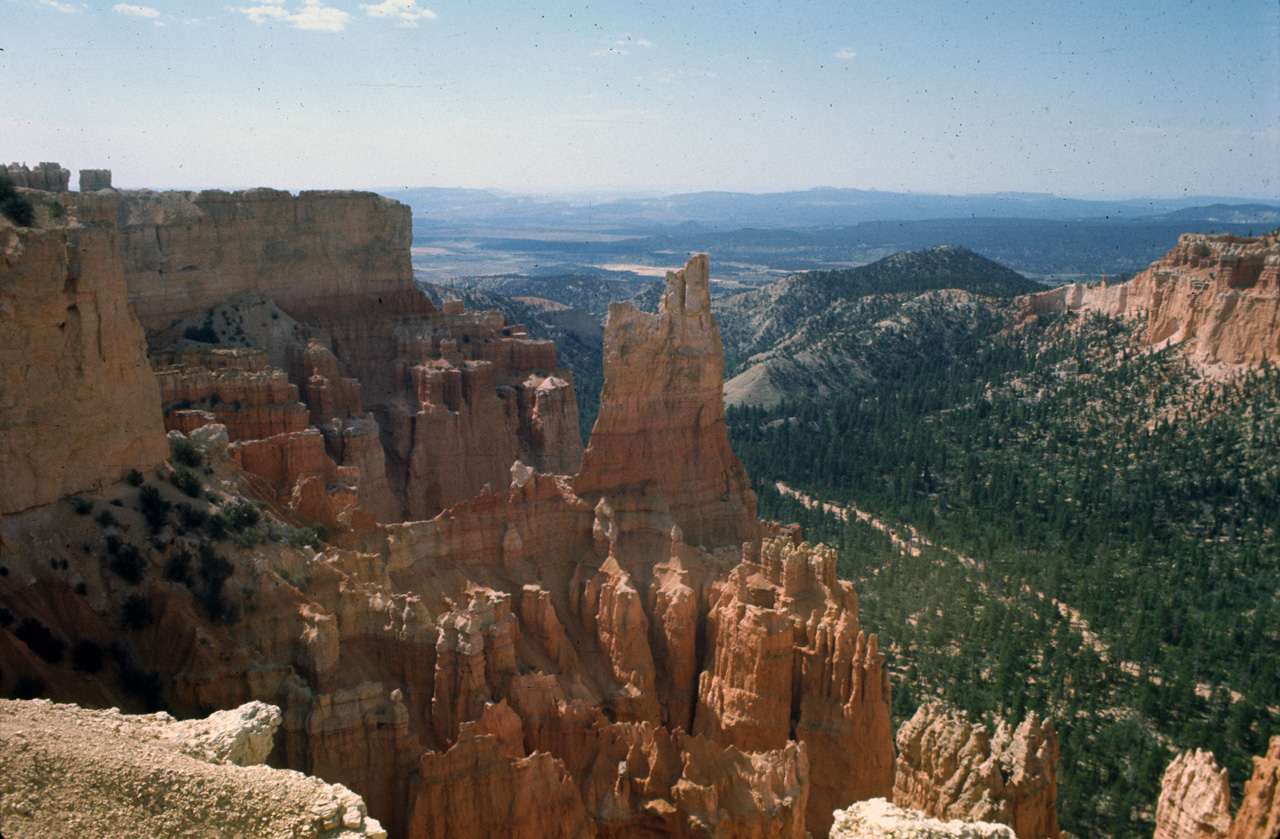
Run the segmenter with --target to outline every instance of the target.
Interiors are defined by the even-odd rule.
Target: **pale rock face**
[[[1082,309],[1133,318],[1146,318],[1145,339],[1150,345],[1185,344],[1193,360],[1208,364],[1253,365],[1280,357],[1280,239],[1273,235],[1251,238],[1224,235],[1182,234],[1176,247],[1126,284],[1093,286],[1069,285],[1026,298],[1028,312]]]
[[[214,761],[231,763],[240,766],[251,766],[264,763],[272,750],[276,731],[284,718],[277,707],[254,700],[232,710],[214,712],[208,718],[172,723],[172,739],[209,751]]]
[[[710,311],[708,258],[704,253],[691,258],[683,270],[667,273],[667,286],[657,316],[642,312],[627,303],[611,303],[605,338],[605,386],[601,396],[601,409],[574,485],[577,492],[590,501],[603,494],[656,492],[665,498],[672,518],[682,528],[686,542],[711,546],[739,543],[755,536],[755,498],[740,462],[729,447],[723,408],[723,352],[717,327]]]
[[[178,723],[166,714],[130,716],[115,710],[97,711],[40,700],[25,702],[0,700],[0,784],[5,788],[0,810],[5,835],[18,839],[53,836],[116,837],[199,836],[215,828],[220,835],[287,836],[306,839],[386,839],[387,833],[368,815],[362,799],[341,785],[331,785],[291,770],[237,764],[234,759],[257,760],[281,719],[277,708],[258,704],[220,713],[211,719]]]
[[[985,726],[971,724],[965,715],[943,705],[924,703],[897,733],[898,754],[893,792],[893,803],[941,818],[990,821],[1010,825],[1019,839],[1053,839],[1060,835],[1056,815],[1056,764],[1059,757],[1056,734],[1051,724],[1032,714],[1013,731],[1002,724],[992,737]]]
[[[14,186],[50,192],[66,192],[69,186],[70,172],[55,162],[41,162],[35,167],[29,167],[24,164],[12,163],[8,165],[6,173]]]
[[[1272,737],[1266,756],[1253,757],[1254,773],[1245,786],[1243,797],[1234,819],[1231,815],[1229,783],[1226,770],[1219,768],[1212,754],[1201,750],[1179,754],[1166,770],[1157,807],[1154,839],[1277,839],[1280,835],[1280,736]]]
[[[873,799],[857,803],[845,810],[835,812],[830,839],[1015,839],[1013,831],[1006,825],[987,822],[968,822],[955,819],[946,822],[895,806],[883,799]]]
[[[1179,754],[1165,771],[1156,811],[1156,827],[1154,839],[1225,839],[1231,828],[1230,795],[1227,771],[1218,767],[1212,754],[1201,750]]]
[[[125,280],[116,244],[115,197],[105,192],[81,199],[60,228],[15,228],[0,216],[0,429],[0,514],[13,513],[120,480],[131,467],[145,472],[162,464],[169,454],[160,413],[160,393],[146,363],[142,332],[125,302]]]

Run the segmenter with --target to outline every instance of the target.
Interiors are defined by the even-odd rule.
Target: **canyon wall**
[[[240,493],[250,488],[285,516],[284,491],[301,479],[337,500],[341,465],[321,451],[315,430],[288,430],[297,417],[355,420],[370,388],[350,382],[334,344],[268,300],[242,298],[209,320],[220,335],[241,332],[260,347],[178,347],[156,356],[176,440],[184,436],[208,457],[196,496],[183,495],[171,480],[148,475],[142,488],[115,485],[81,509],[56,505],[5,519],[0,544],[0,599],[12,628],[0,633],[0,688],[14,691],[18,673],[53,698],[116,705],[165,702],[180,715],[259,700],[284,709],[272,761],[354,789],[392,836],[490,835],[789,837],[825,834],[833,809],[891,789],[893,772],[887,676],[876,638],[863,633],[852,588],[835,578],[833,552],[801,542],[799,531],[755,523],[744,477],[724,438],[723,421],[703,422],[718,403],[720,364],[711,317],[685,294],[645,329],[612,325],[610,353],[637,353],[609,371],[671,384],[669,395],[634,383],[605,390],[606,428],[639,428],[654,417],[674,433],[630,449],[608,435],[598,451],[633,460],[619,469],[598,460],[573,478],[508,462],[501,480],[423,521],[356,527],[320,550],[270,535],[273,525],[245,525]],[[400,331],[402,357],[420,359],[391,372],[414,387],[416,415],[439,408],[443,422],[465,415],[467,400],[495,399],[498,414],[554,438],[561,383],[504,391],[495,377],[550,358],[490,316],[444,311],[411,336]],[[440,433],[436,442],[465,469],[474,438]],[[536,801],[556,801],[548,819],[513,819]],[[262,439],[232,440],[219,418],[255,433],[278,432]],[[650,452],[681,471],[654,475],[639,457]],[[92,679],[78,669],[95,647],[105,661]],[[705,291],[705,263],[694,260],[683,275]],[[180,513],[156,519],[147,491]],[[489,342],[448,338],[464,330],[488,329]],[[645,476],[640,481],[598,479],[613,474]],[[386,330],[369,317],[370,335]]]
[[[415,285],[409,255],[411,220],[409,207],[368,192],[284,192],[262,189],[234,192],[120,192],[119,238],[130,300],[146,329],[165,389],[168,426],[186,431],[210,420],[226,424],[233,441],[257,440],[314,426],[322,431],[330,458],[360,473],[360,508],[383,522],[427,518],[489,486],[505,486],[509,466],[518,458],[543,471],[572,475],[582,454],[571,374],[558,366],[553,342],[532,340],[522,326],[508,324],[498,312],[467,313],[455,306],[439,312]],[[194,348],[183,338],[260,350],[266,360],[243,373],[229,372],[217,357]]]
[[[1127,283],[1084,286],[1074,284],[1028,297],[1027,309],[1033,313],[1072,310],[1098,311],[1115,316],[1145,319],[1144,338],[1150,345],[1185,344],[1192,359],[1205,364],[1254,365],[1280,357],[1280,236],[1274,233],[1259,237],[1239,237],[1231,235],[1182,234],[1175,248]]]
[[[369,192],[305,191],[295,196],[279,190],[257,189],[244,191],[158,192],[147,190],[122,192],[119,207],[120,252],[129,284],[129,301],[149,334],[185,316],[204,311],[239,292],[252,289],[263,292],[300,320],[313,311],[338,313],[334,306],[355,295],[367,300],[365,306],[395,312],[415,290],[410,260],[411,212],[407,206]],[[419,301],[416,308],[423,313],[431,309]]]
[[[39,227],[19,228],[0,215],[0,515],[48,503],[73,493],[119,481],[129,469],[148,470],[162,463],[168,453],[161,421],[159,389],[147,363],[142,331],[125,300],[125,279],[117,248],[115,197],[106,192],[76,202],[57,219],[43,218]]]

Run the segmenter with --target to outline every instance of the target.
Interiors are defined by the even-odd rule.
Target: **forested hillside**
[[[1268,368],[1221,383],[1204,380],[1174,349],[1150,354],[1137,346],[1131,326],[1099,316],[1067,314],[1036,318],[1013,330],[997,304],[977,306],[966,330],[944,319],[893,342],[881,338],[862,376],[835,395],[729,410],[731,438],[760,494],[762,515],[808,523],[810,536],[840,545],[844,572],[857,582],[866,623],[880,633],[896,670],[894,709],[903,718],[927,695],[943,696],[977,714],[1015,718],[1029,708],[1054,716],[1062,738],[1060,806],[1063,826],[1082,836],[1148,837],[1161,772],[1174,751],[1195,746],[1213,750],[1238,786],[1248,774],[1248,761],[1280,727],[1280,537],[1280,373]],[[907,542],[897,544],[866,521],[816,513],[777,493],[777,480],[820,500],[869,513]]]

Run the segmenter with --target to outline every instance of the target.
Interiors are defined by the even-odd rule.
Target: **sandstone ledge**
[[[295,771],[215,762],[218,743],[236,740],[238,712],[226,712],[202,724],[176,722],[165,714],[131,716],[112,710],[92,710],[40,700],[28,701],[0,701],[0,800],[0,822],[8,839],[67,837],[140,837],[290,836],[299,839],[386,839],[377,821],[367,817],[361,798],[340,785],[330,785]],[[281,720],[277,709],[260,705],[245,708],[247,727],[260,739],[264,722],[272,729]],[[237,753],[261,758],[261,749]]]

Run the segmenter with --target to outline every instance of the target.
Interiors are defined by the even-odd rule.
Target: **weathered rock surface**
[[[1253,365],[1280,356],[1280,238],[1274,234],[1250,238],[1230,235],[1182,234],[1176,247],[1133,279],[1123,284],[1092,286],[1070,285],[1028,297],[1028,311],[1092,310],[1117,316],[1146,318],[1145,339],[1150,345],[1185,344],[1192,359],[1206,364]]]
[[[977,822],[954,819],[946,822],[895,806],[883,799],[871,799],[834,813],[834,822],[830,835],[832,839],[1014,839],[1014,833],[1008,826],[989,822]]]
[[[1232,824],[1230,839],[1277,839],[1280,835],[1280,735],[1271,738],[1266,756],[1253,757],[1254,768],[1252,777],[1245,785],[1242,801]]]
[[[1053,726],[1033,713],[1014,730],[1002,723],[992,736],[984,725],[970,723],[965,715],[943,705],[925,703],[897,733],[898,754],[893,792],[893,802],[939,818],[997,822],[1011,826],[1019,839],[1043,839],[1060,836],[1056,813],[1058,743]]]
[[[1156,810],[1156,827],[1154,839],[1221,839],[1229,834],[1231,826],[1230,791],[1226,769],[1219,768],[1212,754],[1201,750],[1179,754],[1166,770],[1162,782],[1161,791]]]
[[[154,341],[168,341],[188,333],[261,350],[268,362],[237,368],[219,367],[210,350],[200,356],[186,344],[159,358],[158,375],[167,380],[166,405],[191,405],[169,412],[169,427],[187,431],[208,418],[188,411],[204,411],[228,426],[234,439],[259,439],[313,425],[324,432],[329,455],[341,465],[361,469],[361,506],[383,522],[426,519],[490,486],[504,486],[511,463],[518,458],[542,471],[571,475],[579,466],[582,451],[571,374],[558,368],[554,343],[531,340],[524,328],[508,324],[499,312],[438,311],[415,284],[409,259],[411,220],[407,206],[369,193],[249,191],[243,192],[162,193],[135,191],[121,192],[120,239],[131,301]]]
[[[48,503],[69,494],[118,481],[130,469],[148,470],[162,463],[168,454],[160,413],[160,393],[146,363],[142,332],[125,301],[125,281],[116,245],[115,200],[108,192],[84,197],[58,226],[19,229],[0,216],[0,515]]]
[[[708,257],[699,253],[681,270],[667,273],[666,286],[657,315],[641,312],[629,303],[612,303],[606,325],[604,367],[606,381],[600,410],[574,489],[590,501],[603,494],[654,492],[665,499],[671,517],[681,527],[686,542],[711,546],[742,542],[756,536],[754,496],[741,463],[729,446],[723,408],[723,349],[710,306]]]
[[[290,770],[216,761],[232,757],[257,761],[281,717],[276,709],[263,706],[222,713],[218,719],[180,723],[163,714],[140,717],[122,715],[116,710],[96,711],[39,700],[23,702],[0,699],[0,819],[6,836],[18,839],[71,836],[90,837],[230,836],[290,836],[302,839],[386,839],[378,822],[368,817],[361,798],[340,785],[330,785]]]
[[[671,433],[641,444],[677,473],[602,483],[585,497],[536,459],[572,460],[555,440],[570,430],[571,382],[555,373],[549,349],[489,314],[363,314],[352,297],[346,323],[307,324],[265,299],[236,298],[211,319],[222,349],[176,347],[171,360],[199,358],[170,385],[174,405],[186,398],[212,416],[188,434],[213,456],[218,498],[250,485],[282,517],[351,497],[333,488],[347,467],[347,432],[361,422],[386,455],[387,483],[410,513],[467,494],[429,520],[357,528],[323,550],[278,543],[205,542],[167,527],[144,540],[142,515],[122,503],[109,534],[136,546],[145,563],[140,583],[127,584],[103,566],[97,516],[76,516],[68,504],[2,521],[0,601],[20,621],[37,618],[59,639],[107,644],[120,634],[121,602],[145,594],[153,622],[130,630],[121,654],[179,714],[259,700],[285,708],[272,760],[352,788],[393,836],[460,834],[767,837],[822,835],[834,808],[892,788],[892,753],[887,682],[875,638],[862,634],[853,589],[834,578],[834,554],[754,521],[750,490],[724,435],[714,323],[698,299],[707,277],[694,261],[692,286],[673,273],[668,311],[631,337],[623,373],[643,372],[649,383],[605,391],[606,428],[639,427],[656,416]],[[140,701],[112,674],[87,678],[0,631],[0,682],[18,672],[40,679],[50,696],[109,704]],[[218,386],[234,401],[299,405],[314,428],[233,441],[215,411]],[[212,610],[199,564],[184,578],[169,566],[183,550],[225,558],[232,571],[218,592],[228,608]],[[635,455],[606,433],[601,451]],[[173,330],[207,323],[203,312]],[[121,499],[133,503],[139,492],[121,486]]]
[[[892,794],[894,771],[889,712],[889,683],[876,637],[863,634],[859,621],[857,599],[851,584],[835,579],[835,552],[824,546],[796,545],[788,535],[763,540],[760,564],[746,561],[737,566],[719,592],[707,623],[708,664],[701,675],[694,732],[746,750],[779,748],[790,738],[805,743],[811,763],[823,771],[814,774],[806,825],[817,836],[829,829],[832,811],[857,800]]]
[[[413,805],[409,834],[410,839],[486,839],[493,836],[514,839],[586,839],[597,835],[578,792],[562,763],[544,752],[516,760],[500,752],[495,736],[483,735],[465,738],[444,753],[429,752],[421,759],[419,792]]]
[[[71,172],[55,162],[41,162],[34,168],[18,163],[10,163],[5,172],[14,186],[51,192],[67,192]]]
[[[1227,771],[1219,768],[1213,754],[1200,750],[1179,754],[1166,769],[1157,806],[1154,839],[1276,839],[1280,834],[1280,737],[1273,737],[1266,756],[1254,757],[1254,770],[1251,779],[1246,783],[1242,800],[1233,820]]]

